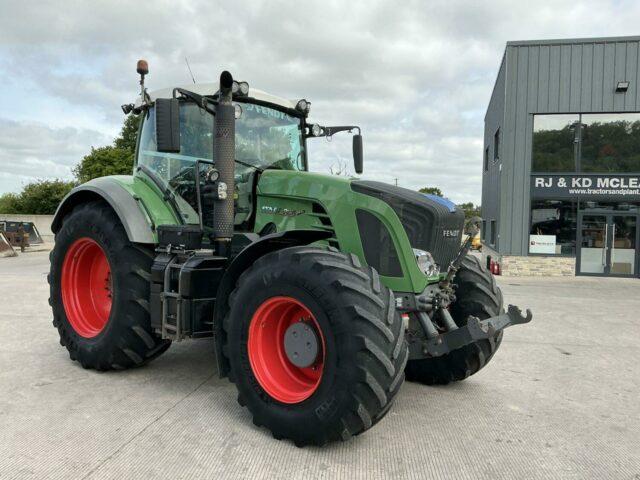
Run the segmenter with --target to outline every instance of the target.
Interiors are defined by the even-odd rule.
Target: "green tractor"
[[[269,429],[275,438],[291,439],[297,445],[320,445],[349,438],[371,428],[387,414],[405,378],[430,385],[462,380],[484,368],[499,347],[505,327],[532,319],[512,306],[504,313],[502,294],[490,272],[469,252],[470,240],[461,245],[465,215],[447,201],[382,183],[308,172],[307,141],[344,132],[352,132],[355,172],[362,173],[363,160],[362,138],[358,126],[322,126],[306,122],[311,105],[307,100],[291,101],[259,91],[223,72],[218,83],[146,92],[147,63],[139,61],[141,96],[135,104],[122,105],[124,112],[142,116],[133,175],[98,178],[77,187],[60,204],[51,229],[56,233],[49,278],[53,322],[70,356],[84,367],[103,371],[141,366],[163,354],[172,342],[213,336],[219,374],[237,385],[239,403],[250,410],[255,424]]]

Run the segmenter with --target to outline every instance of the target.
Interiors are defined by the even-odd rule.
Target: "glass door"
[[[617,215],[615,214],[610,216],[609,220],[610,238],[610,251],[609,274],[616,275],[632,276],[636,275],[637,235],[637,217],[634,215]]]
[[[579,256],[578,272],[582,274],[601,275],[606,274],[607,267],[608,241],[607,215],[581,214],[579,217],[580,233]]]
[[[637,276],[638,259],[638,231],[637,227],[638,219],[636,215],[612,213],[592,213],[587,212],[579,214],[579,232],[578,273],[590,275]]]

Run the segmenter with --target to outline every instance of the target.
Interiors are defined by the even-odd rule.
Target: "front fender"
[[[222,352],[223,341],[222,334],[222,323],[228,310],[228,297],[232,292],[240,275],[259,258],[271,252],[290,247],[307,245],[317,241],[325,240],[332,236],[331,232],[316,230],[290,230],[264,236],[244,248],[230,263],[221,281],[217,291],[214,314],[214,334],[216,345],[216,354],[220,377],[224,377],[228,372],[228,364]]]

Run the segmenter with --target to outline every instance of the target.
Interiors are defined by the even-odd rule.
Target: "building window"
[[[529,253],[552,255],[575,255],[576,243],[577,202],[562,200],[531,200],[531,219],[529,243]]]
[[[496,162],[499,160],[500,137],[500,129],[499,129],[495,132],[494,137],[494,143],[493,148],[494,146],[493,157],[493,161]]]
[[[482,220],[481,233],[481,240],[484,242],[486,239],[486,221],[484,220]]]
[[[640,171],[640,113],[622,113],[620,114],[607,114],[535,115],[532,150],[532,173],[566,173],[573,172],[596,173],[630,173]]]
[[[489,165],[489,147],[487,146],[484,153],[484,170],[485,172],[488,171]]]
[[[490,245],[495,246],[496,244],[496,222],[495,220],[491,220],[490,225]]]
[[[640,114],[584,114],[581,119],[580,152],[579,171],[587,173],[603,173],[608,172],[621,173],[640,172]]]
[[[535,115],[534,120],[532,155],[532,172],[572,172],[576,170],[575,146],[576,134],[575,129],[579,121],[579,115]]]

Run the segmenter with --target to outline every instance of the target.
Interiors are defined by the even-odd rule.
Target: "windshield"
[[[244,211],[250,212],[250,199],[252,178],[256,171],[251,165],[260,169],[273,168],[291,170],[305,170],[304,144],[302,134],[301,119],[269,107],[247,103],[239,103],[243,113],[236,121],[236,158],[240,163],[236,163],[236,207],[238,224],[246,216]],[[179,207],[188,223],[197,222],[197,203],[195,187],[195,161],[200,160],[213,160],[213,116],[192,103],[182,103],[180,109],[180,152],[176,154],[158,152],[156,145],[155,120],[155,109],[151,107],[146,114],[140,138],[137,163],[146,166],[176,194]],[[207,166],[201,164],[200,182]]]
[[[236,121],[236,159],[243,163],[250,164],[262,169],[275,168],[290,170],[305,170],[304,150],[301,126],[301,119],[269,107],[247,103],[240,103],[242,114]],[[182,166],[192,165],[198,159],[212,160],[213,144],[213,117],[193,103],[182,103],[180,110],[180,127],[181,149],[180,154],[170,154],[157,152],[155,142],[155,113],[153,108],[148,112],[141,137],[138,162],[153,168],[165,181],[171,178],[169,170],[175,170],[177,160]],[[158,169],[156,164],[158,159],[171,159],[163,169]],[[237,165],[238,169],[243,170],[242,165]]]

